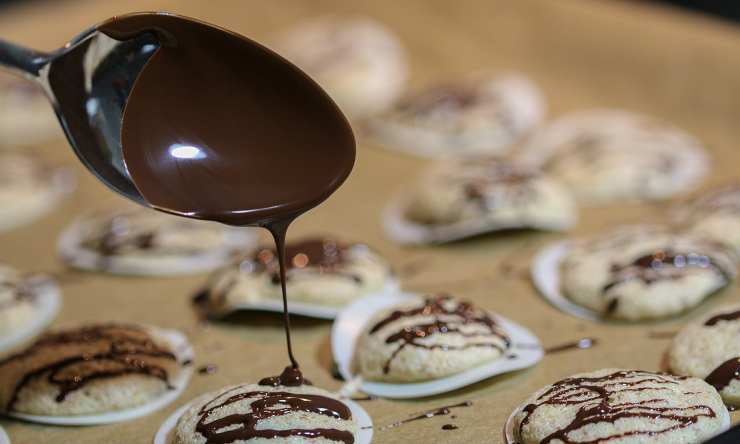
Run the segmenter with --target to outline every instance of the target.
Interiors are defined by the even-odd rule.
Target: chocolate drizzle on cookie
[[[385,364],[383,370],[387,374],[394,359],[403,349],[409,346],[425,349],[460,350],[478,347],[496,348],[503,353],[510,345],[510,339],[500,326],[488,315],[467,302],[456,302],[451,296],[444,294],[425,298],[423,305],[405,310],[397,310],[392,312],[385,318],[379,321],[369,330],[369,334],[374,334],[386,326],[401,319],[416,317],[430,317],[434,319],[425,322],[407,326],[396,332],[389,335],[385,340],[386,344],[400,343],[399,347],[395,350]],[[459,346],[436,344],[426,344],[420,341],[436,333],[443,334],[454,334],[469,338],[485,338],[483,340]],[[473,326],[478,328],[470,331],[465,331],[462,326]],[[504,345],[495,342],[491,342],[491,338],[498,338]]]
[[[740,380],[740,357],[736,357],[726,361],[710,373],[705,379],[707,383],[708,383],[720,391],[727,387],[733,380]]]
[[[714,316],[705,321],[704,326],[713,326],[722,321],[731,321],[740,319],[740,310],[736,310],[731,312],[721,313]]]
[[[634,392],[659,392],[667,386],[675,386],[684,378],[647,372],[626,370],[614,372],[603,376],[567,378],[554,384],[537,398],[536,402],[526,405],[523,410],[524,416],[519,426],[519,436],[536,410],[543,406],[561,407],[579,406],[574,419],[567,424],[541,439],[540,444],[555,442],[566,444],[598,444],[633,436],[656,436],[685,428],[695,424],[701,417],[712,418],[716,417],[716,412],[709,406],[701,404],[682,406],[660,406],[664,402],[659,393],[649,399],[635,402],[625,401],[620,402],[610,401],[611,397],[619,393]],[[573,440],[570,435],[591,426],[598,424],[614,424],[621,419],[639,418],[654,422],[659,420],[671,422],[666,427],[653,430],[632,430],[600,437],[589,441]]]
[[[666,248],[653,253],[641,256],[627,264],[613,264],[610,271],[613,278],[601,288],[603,293],[607,293],[616,287],[624,283],[635,280],[639,280],[648,285],[665,280],[674,280],[683,277],[689,268],[715,270],[726,282],[732,278],[732,272],[723,268],[713,257],[707,254],[676,252],[670,248]],[[618,308],[618,298],[613,298],[607,308],[607,313],[612,313]]]
[[[201,408],[198,413],[200,417],[195,430],[205,438],[207,444],[225,444],[259,438],[268,439],[299,437],[331,440],[349,444],[355,443],[352,432],[342,430],[322,428],[300,429],[293,428],[280,430],[257,428],[259,421],[299,412],[308,412],[342,420],[350,420],[352,416],[350,409],[340,401],[323,396],[310,394],[299,394],[280,391],[260,391],[240,392],[241,387],[235,387],[221,394]],[[234,413],[218,419],[209,420],[212,415],[218,414],[219,410],[238,402],[251,400],[248,413]]]
[[[69,394],[84,387],[91,382],[103,379],[111,379],[123,376],[136,374],[159,379],[171,390],[168,371],[165,367],[157,363],[157,360],[177,361],[172,351],[155,343],[146,331],[134,326],[109,324],[93,326],[47,334],[37,341],[27,350],[0,361],[0,368],[16,365],[28,368],[28,372],[21,376],[13,388],[6,406],[6,410],[12,410],[22,389],[38,378],[46,378],[48,383],[58,388],[57,402],[63,402]],[[78,354],[66,352],[76,347],[81,350]]]

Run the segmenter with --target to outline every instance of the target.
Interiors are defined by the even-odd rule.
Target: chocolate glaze
[[[160,379],[171,389],[168,372],[165,368],[140,358],[159,358],[176,361],[176,357],[171,351],[156,344],[145,331],[133,326],[109,324],[94,326],[48,334],[37,341],[25,351],[11,356],[0,361],[0,368],[23,359],[28,359],[50,347],[74,347],[75,345],[100,344],[102,350],[93,354],[83,353],[76,355],[65,355],[44,365],[36,367],[31,371],[22,376],[14,388],[6,406],[6,410],[12,410],[20,392],[24,387],[38,378],[45,377],[50,384],[58,387],[59,391],[55,401],[62,402],[68,394],[82,388],[90,382],[101,379],[110,379],[131,374],[138,374]]]
[[[544,350],[546,354],[551,354],[563,352],[576,349],[588,349],[593,347],[598,344],[598,340],[594,338],[581,338],[581,339],[549,347]]]
[[[711,256],[703,254],[674,252],[671,248],[666,248],[655,253],[644,255],[627,264],[613,264],[611,268],[612,279],[602,289],[602,293],[607,293],[621,284],[634,280],[640,280],[648,285],[664,280],[678,279],[685,275],[683,270],[690,268],[712,269],[718,273],[728,282],[731,278],[731,273],[719,265]],[[616,295],[607,305],[606,314],[612,314],[618,307],[619,299]]]
[[[440,428],[443,430],[449,431],[450,430],[457,430],[459,427],[455,425],[451,424],[445,424]]]
[[[704,324],[706,326],[713,326],[722,321],[729,321],[736,320],[740,319],[740,310],[731,312],[721,313],[716,315],[708,319]]]
[[[582,444],[586,442],[573,440],[568,436],[573,432],[600,423],[614,423],[620,419],[633,418],[643,418],[649,420],[670,420],[676,424],[657,430],[637,430],[601,437],[587,444],[597,444],[632,436],[654,436],[691,426],[702,417],[714,418],[717,414],[711,407],[699,404],[682,407],[658,407],[650,405],[661,400],[658,398],[639,402],[631,402],[609,403],[610,396],[618,393],[654,390],[650,385],[677,385],[676,380],[684,378],[639,371],[619,371],[599,377],[590,377],[568,378],[556,383],[537,398],[536,402],[525,406],[523,410],[524,416],[519,426],[519,436],[533,414],[541,406],[556,406],[581,405],[575,417],[571,422],[542,439],[540,444],[547,444],[555,441],[565,444]]]
[[[710,373],[705,379],[707,383],[708,383],[720,391],[727,387],[733,380],[740,379],[740,357],[736,357],[726,361]]]
[[[300,371],[297,367],[289,366],[284,369],[284,371],[278,376],[274,376],[261,379],[259,385],[271,386],[273,387],[282,386],[297,387],[303,385],[311,385],[311,382],[307,379],[305,379]]]
[[[292,351],[285,284],[285,238],[288,226],[296,217],[327,199],[347,178],[354,164],[355,142],[349,124],[329,96],[301,71],[268,49],[244,37],[217,27],[171,14],[142,13],[116,17],[101,24],[98,30],[115,39],[126,40],[148,32],[157,38],[159,46],[137,77],[124,110],[121,135],[124,162],[137,189],[150,205],[163,211],[187,217],[210,220],[238,226],[262,226],[270,231],[276,244],[283,298],[286,341],[292,368],[299,369]]]
[[[292,429],[278,430],[257,428],[258,422],[265,419],[281,416],[295,412],[309,412],[343,420],[349,420],[353,417],[348,407],[340,401],[319,395],[297,394],[280,391],[256,391],[240,393],[236,391],[242,387],[237,387],[224,392],[207,404],[198,412],[200,418],[196,426],[196,431],[206,438],[206,444],[226,444],[241,440],[245,441],[250,439],[261,438],[271,439],[292,437],[323,438],[350,444],[355,441],[351,432],[334,429]],[[249,412],[231,414],[222,418],[209,421],[209,417],[220,409],[249,398],[256,398],[251,404]],[[225,400],[218,402],[223,396],[228,396]]]
[[[510,339],[496,322],[486,314],[478,310],[468,302],[459,302],[452,308],[447,308],[448,303],[455,300],[450,296],[445,294],[426,298],[423,305],[406,310],[397,310],[392,312],[385,318],[379,321],[369,330],[369,334],[374,334],[387,325],[403,318],[418,316],[431,316],[435,319],[430,322],[405,327],[399,331],[388,336],[385,342],[389,344],[400,343],[399,347],[395,350],[384,366],[384,372],[388,373],[394,359],[405,347],[410,346],[426,349],[459,350],[476,347],[486,347],[497,348],[503,353],[510,345]],[[428,345],[417,341],[435,333],[454,333],[466,337],[477,337],[482,336],[497,337],[503,340],[505,348],[498,344],[486,342],[477,342],[462,346]],[[459,328],[464,325],[475,325],[484,327],[488,331],[482,332],[466,333]],[[453,317],[453,320],[443,320],[442,317],[446,318]]]

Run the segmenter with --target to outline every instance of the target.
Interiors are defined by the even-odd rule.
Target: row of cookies
[[[737,346],[740,332],[740,306],[734,305],[721,308],[684,327],[675,337],[667,353],[667,362],[663,364],[666,374],[639,370],[605,369],[571,376],[547,386],[536,392],[514,411],[505,426],[504,434],[507,444],[530,444],[550,442],[576,443],[617,441],[626,444],[646,442],[661,443],[687,442],[694,443],[702,442],[730,427],[730,416],[727,406],[733,410],[740,404],[740,351]]]

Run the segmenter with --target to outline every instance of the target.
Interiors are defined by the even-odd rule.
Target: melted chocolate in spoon
[[[100,31],[117,40],[126,40],[144,33],[155,34],[160,44],[137,78],[124,110],[121,137],[124,161],[135,186],[151,206],[163,211],[187,217],[210,220],[238,226],[262,226],[271,231],[277,248],[284,305],[284,320],[288,352],[292,367],[297,373],[299,365],[292,353],[285,283],[285,237],[288,226],[296,217],[321,203],[343,183],[352,169],[355,156],[355,142],[349,124],[329,96],[300,70],[268,49],[244,37],[205,23],[168,14],[143,13],[116,17],[99,26]]]

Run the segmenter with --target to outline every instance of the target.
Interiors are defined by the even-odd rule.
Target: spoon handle
[[[29,77],[34,78],[38,77],[40,72],[41,68],[47,64],[50,58],[48,54],[25,48],[9,42],[0,39],[0,68],[6,68]]]

